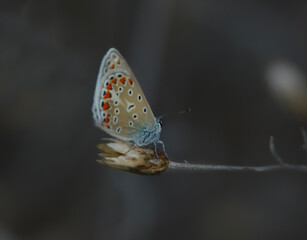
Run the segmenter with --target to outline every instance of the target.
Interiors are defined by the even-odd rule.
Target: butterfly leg
[[[165,155],[167,158],[168,159],[169,159],[167,154],[166,151],[165,146],[163,141],[159,140],[158,143],[160,143],[162,145],[163,151]]]
[[[132,150],[138,145],[134,144],[123,154],[125,155]]]
[[[156,158],[159,159],[159,157],[157,151],[157,144],[158,143],[154,142],[154,147],[155,149],[154,150]]]

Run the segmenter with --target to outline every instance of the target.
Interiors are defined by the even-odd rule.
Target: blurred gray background
[[[260,166],[275,163],[269,151],[268,142],[271,135],[275,136],[277,150],[285,161],[296,164],[306,163],[306,153],[302,148],[303,142],[300,127],[306,125],[307,117],[307,5],[306,1],[274,1],[156,0],[125,0],[92,1],[66,0],[43,1],[3,0],[0,9],[0,108],[1,112],[0,211],[0,240],[137,239],[225,239],[229,240],[258,239],[307,239],[307,175],[299,172],[237,173],[212,172],[208,173],[168,171],[157,177],[141,176],[108,168],[95,163],[99,152],[96,146],[106,134],[94,126],[91,111],[94,89],[101,59],[110,47],[115,47],[122,53],[134,71],[156,116],[191,108],[191,113],[165,119],[162,137],[171,160],[181,162],[186,160],[192,163]]]

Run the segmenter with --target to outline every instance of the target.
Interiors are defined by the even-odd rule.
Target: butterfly
[[[95,125],[110,135],[120,140],[133,142],[135,146],[146,146],[154,143],[156,156],[157,158],[157,143],[161,144],[166,155],[164,144],[160,139],[160,135],[162,128],[162,120],[155,118],[153,113],[139,84],[134,74],[124,58],[122,56],[116,48],[111,48],[103,58],[98,75],[94,96],[94,100],[92,110]]]

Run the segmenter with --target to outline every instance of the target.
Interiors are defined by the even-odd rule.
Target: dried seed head
[[[96,145],[99,149],[104,151],[98,155],[103,159],[96,161],[102,164],[110,167],[135,173],[146,175],[153,175],[158,174],[164,171],[168,168],[169,162],[165,155],[159,151],[157,151],[159,159],[156,158],[154,150],[152,148],[145,146],[140,147],[138,146],[133,147],[133,143],[119,140],[114,138],[103,139],[109,142]]]

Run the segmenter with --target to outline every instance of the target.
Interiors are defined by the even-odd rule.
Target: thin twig
[[[300,171],[307,171],[307,166],[305,165],[297,165],[285,163],[281,158],[276,151],[275,147],[274,140],[273,136],[271,136],[270,141],[270,150],[273,156],[277,161],[280,164],[286,169]]]
[[[269,145],[271,153],[276,160],[280,165],[285,166],[285,164],[281,158],[277,153],[275,147],[274,141],[274,137],[272,136],[271,135]]]
[[[269,145],[271,153],[276,160],[279,164],[280,165],[255,166],[238,166],[216,165],[211,165],[195,164],[191,164],[187,162],[183,163],[174,162],[170,161],[169,164],[169,169],[178,170],[188,170],[211,171],[234,171],[239,172],[239,171],[243,172],[244,171],[263,172],[277,170],[289,170],[307,172],[307,166],[305,165],[298,165],[288,164],[283,161],[276,151],[273,136],[271,136]]]
[[[302,146],[302,147],[306,152],[307,154],[307,133],[304,127],[301,127],[302,134],[304,143]]]
[[[182,163],[174,162],[170,161],[169,165],[169,169],[178,170],[190,170],[211,171],[247,171],[262,172],[276,170],[281,170],[285,169],[285,167],[280,165],[272,165],[255,167],[251,166],[237,166],[217,165],[212,165],[196,164]]]

